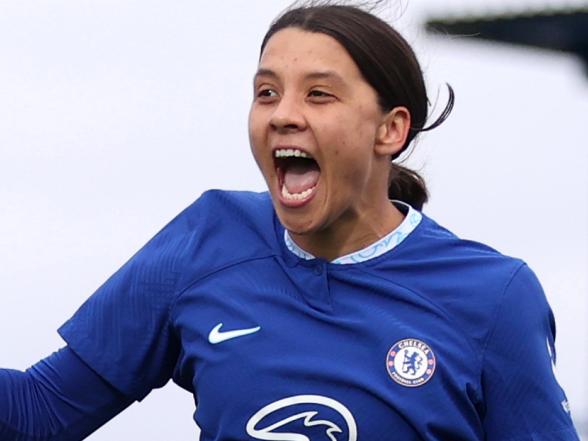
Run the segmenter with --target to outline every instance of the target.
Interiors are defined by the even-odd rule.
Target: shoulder
[[[378,265],[381,269],[381,274],[388,273],[391,280],[410,290],[431,304],[451,323],[470,339],[476,352],[480,353],[492,329],[506,294],[517,296],[524,303],[537,293],[529,293],[525,296],[511,292],[514,288],[522,286],[538,286],[535,276],[521,259],[507,256],[487,245],[476,241],[463,239],[424,215],[421,223],[405,241],[399,246],[395,255]],[[521,284],[512,282],[521,278],[529,282]]]
[[[182,242],[176,250],[180,255],[182,262],[182,278],[185,284],[223,267],[247,260],[266,257],[275,254],[277,247],[275,228],[275,217],[270,196],[267,192],[260,193],[239,191],[209,190],[204,193],[169,224],[169,235],[176,238],[175,242]]]
[[[273,255],[277,247],[275,238],[274,215],[270,197],[266,193],[208,190],[168,223],[123,266],[124,274],[152,275],[157,279],[165,276],[165,280],[174,281],[176,293],[189,282],[226,266],[247,260]]]
[[[205,239],[208,244],[232,248],[233,245],[238,245],[242,248],[255,242],[263,242],[265,246],[269,246],[271,242],[270,238],[274,235],[274,224],[275,218],[271,200],[267,192],[258,193],[254,192],[215,190],[208,190],[180,215],[185,218],[184,224],[188,229],[189,233]]]
[[[213,189],[206,191],[175,218],[168,226],[173,228],[178,233],[193,232],[197,227],[201,228],[211,223],[218,224],[221,219],[224,226],[235,227],[242,223],[249,227],[259,224],[272,223],[273,211],[271,200],[267,192],[259,192],[233,191]]]
[[[264,231],[273,226],[274,220],[273,207],[268,193],[261,193],[238,191],[214,190],[208,190],[180,213],[160,231],[154,239],[162,240],[171,238],[195,240],[195,236],[211,235],[216,236],[240,234],[246,233],[253,234],[257,232]]]
[[[418,263],[427,276],[423,281],[429,283],[455,285],[457,281],[460,286],[480,292],[495,293],[503,290],[508,282],[524,263],[521,259],[508,256],[485,244],[477,241],[463,239],[425,215],[420,224],[406,241],[405,245],[402,249],[402,261],[412,264]]]

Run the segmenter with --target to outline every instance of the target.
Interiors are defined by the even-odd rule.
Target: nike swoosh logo
[[[209,334],[208,339],[211,344],[216,344],[235,338],[247,335],[252,334],[259,331],[262,328],[259,326],[252,328],[232,330],[232,331],[221,332],[220,330],[224,323],[220,323],[211,330]]]

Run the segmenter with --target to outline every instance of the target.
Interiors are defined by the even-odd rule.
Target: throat
[[[316,257],[331,262],[341,257],[360,251],[373,244],[397,228],[404,219],[404,215],[389,202],[387,202],[388,209],[380,216],[363,216],[351,215],[347,218],[339,219],[336,225],[331,225],[318,231],[300,234],[289,230],[290,236],[300,248]]]

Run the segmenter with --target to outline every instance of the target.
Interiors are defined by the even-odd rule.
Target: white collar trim
[[[422,219],[422,214],[404,202],[394,200],[393,203],[401,205],[407,208],[408,212],[402,222],[398,227],[388,234],[374,243],[361,250],[342,256],[330,262],[333,264],[353,264],[367,261],[377,257],[391,250],[397,246],[418,226]],[[292,240],[286,228],[284,231],[284,240],[287,247],[291,252],[300,258],[307,260],[315,259],[316,257],[301,248]]]

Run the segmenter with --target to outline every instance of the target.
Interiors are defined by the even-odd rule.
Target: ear
[[[406,107],[400,106],[394,108],[385,114],[376,134],[376,138],[374,146],[376,155],[389,156],[393,155],[401,150],[405,143],[408,135],[411,123],[411,118],[410,113]]]

